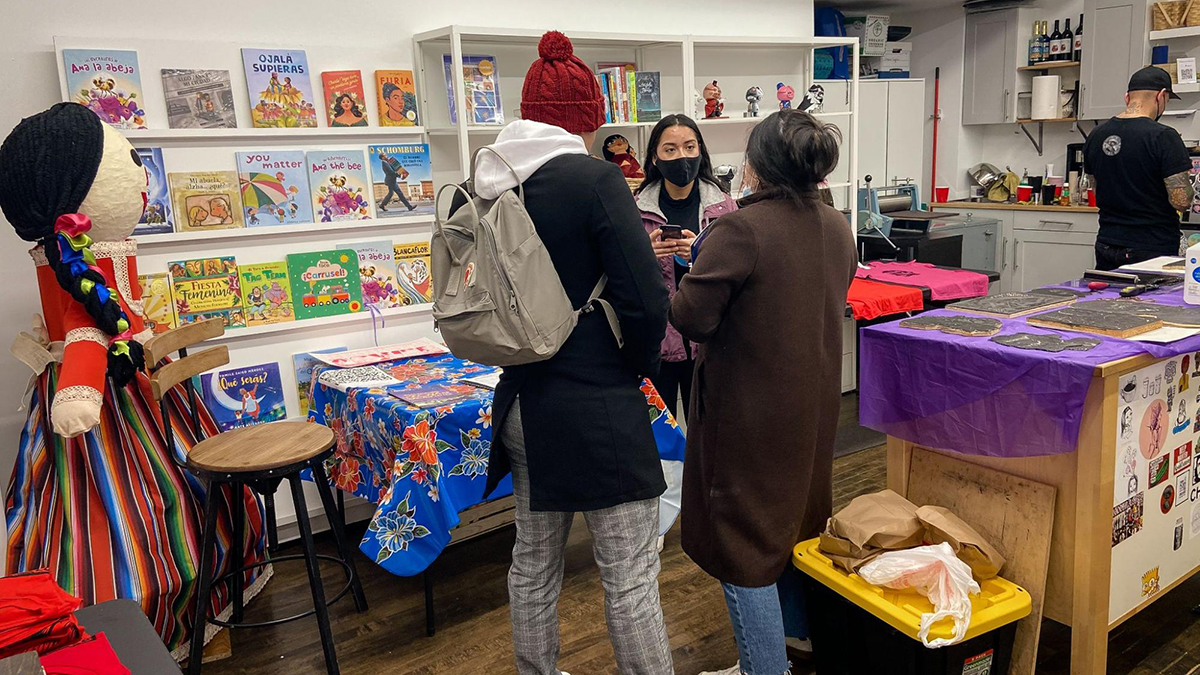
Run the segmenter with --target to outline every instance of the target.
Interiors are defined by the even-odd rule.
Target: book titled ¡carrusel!
[[[319,222],[332,222],[369,219],[371,215],[367,177],[363,152],[359,150],[335,150],[331,151],[311,151],[307,153],[309,189],[311,193],[314,219]]]
[[[294,320],[294,310],[291,287],[286,263],[282,261],[253,264],[238,266],[245,318],[247,326],[254,326],[285,322]]]
[[[287,414],[278,362],[269,362],[264,364],[235,368],[225,368],[201,375],[201,389],[205,403],[222,432],[239,428],[285,419]]]
[[[329,127],[353,127],[368,126],[364,92],[361,71],[355,70],[329,71],[321,73],[324,96],[324,105]]]
[[[322,251],[287,254],[288,273],[292,286],[292,295],[296,318],[302,320],[357,312],[362,309],[362,295],[357,253],[349,248]]]
[[[227,328],[244,327],[245,321],[237,263],[233,256],[171,261],[168,266],[172,284],[172,291],[178,324],[184,325],[216,317],[222,318]]]
[[[420,124],[413,72],[409,70],[375,70],[375,80],[380,122],[380,126],[416,126]]]
[[[68,100],[84,105],[104,121],[118,129],[147,129],[137,52],[130,50],[78,49],[63,49],[62,53]]]
[[[162,69],[162,81],[170,128],[236,128],[237,124],[229,70],[181,69]]]
[[[288,127],[316,127],[319,103],[314,96],[306,54],[303,50],[261,49],[243,48],[242,54],[250,103],[253,126],[257,128]]]
[[[305,153],[301,150],[264,150],[235,153],[236,157],[240,195],[247,227],[308,223],[313,222]]]
[[[240,228],[244,226],[237,174],[232,171],[202,171],[180,173],[174,172],[167,174],[170,187],[178,231],[203,231],[217,229]]]

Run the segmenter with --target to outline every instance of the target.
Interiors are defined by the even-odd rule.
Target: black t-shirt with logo
[[[1085,169],[1096,178],[1096,198],[1099,209],[1099,241],[1106,244],[1173,255],[1178,255],[1180,233],[1179,216],[1170,203],[1164,180],[1168,177],[1191,169],[1191,160],[1180,136],[1175,130],[1146,117],[1126,118],[1113,117],[1089,133],[1084,152]]]

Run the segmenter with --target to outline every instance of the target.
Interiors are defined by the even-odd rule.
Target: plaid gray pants
[[[650,499],[583,513],[594,543],[593,548],[605,593],[606,620],[619,671],[624,675],[671,675],[673,671],[669,644],[660,604],[657,577],[661,568],[656,546],[658,520],[658,499]],[[560,675],[557,665],[560,649],[557,603],[563,581],[564,565],[563,553],[575,513],[531,511],[528,468],[518,399],[507,417],[501,434],[511,462],[516,506],[516,540],[508,579],[514,651],[518,675]]]

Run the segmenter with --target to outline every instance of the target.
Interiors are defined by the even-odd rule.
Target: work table
[[[1023,211],[1053,212],[1068,213],[1098,213],[1098,208],[1086,206],[1062,206],[984,202],[952,201],[943,203],[934,203],[929,206],[934,209],[969,209]]]

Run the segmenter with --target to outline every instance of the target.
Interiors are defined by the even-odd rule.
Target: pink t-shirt
[[[869,269],[857,269],[856,277],[913,286],[930,288],[931,300],[953,300],[987,295],[989,282],[986,275],[971,271],[939,268],[929,263],[915,262],[868,262]]]

